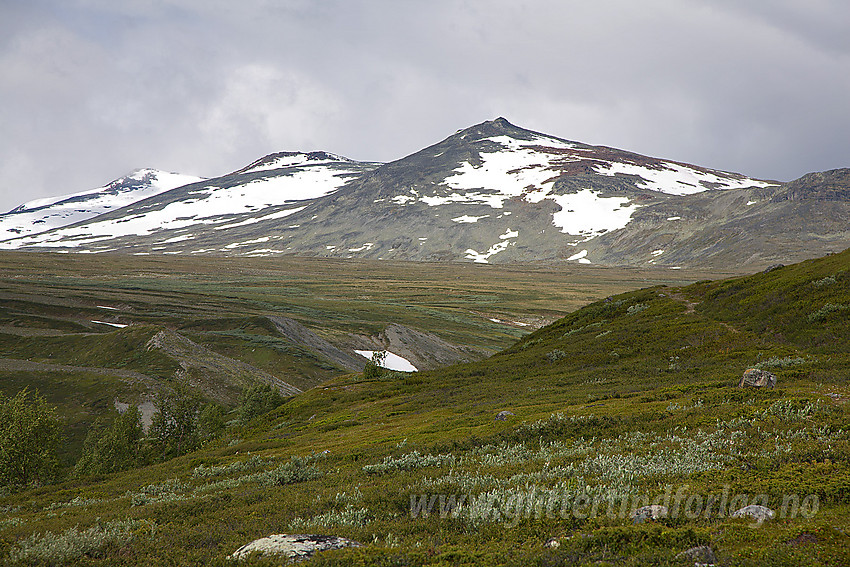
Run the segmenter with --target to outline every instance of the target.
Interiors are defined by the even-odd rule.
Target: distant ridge
[[[106,252],[270,256],[285,254],[423,261],[522,262],[568,262],[580,264],[727,268],[797,261],[850,247],[849,216],[850,169],[815,173],[786,184],[643,155],[604,146],[594,146],[516,127],[503,117],[463,129],[425,149],[390,163],[360,162],[323,151],[273,153],[223,177],[190,182],[106,211],[47,230],[8,234],[0,249]],[[19,211],[0,216],[4,223]]]

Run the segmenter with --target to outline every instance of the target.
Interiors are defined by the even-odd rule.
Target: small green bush
[[[843,311],[848,309],[848,306],[840,304],[827,303],[819,310],[810,314],[808,318],[809,322],[814,322],[824,320],[832,313]]]
[[[546,354],[547,359],[551,362],[555,362],[562,359],[567,357],[567,355],[564,351],[559,349],[554,349],[556,350],[551,351]]]
[[[297,517],[290,521],[289,527],[293,530],[298,531],[320,527],[327,528],[350,527],[365,527],[369,522],[368,517],[370,511],[366,508],[356,508],[349,504],[342,510],[331,510],[308,519]]]
[[[837,282],[836,278],[833,276],[828,276],[822,279],[811,282],[816,287],[822,287],[834,284]]]
[[[370,465],[363,466],[363,471],[369,474],[381,475],[390,472],[415,470],[419,468],[437,466],[442,466],[454,462],[454,457],[450,454],[422,455],[417,450],[397,458],[388,455],[381,463]]]
[[[253,454],[246,460],[218,466],[206,466],[202,464],[196,467],[193,471],[193,478],[210,478],[220,476],[224,476],[240,472],[245,472],[267,465],[269,461]]]
[[[127,493],[133,506],[142,506],[150,504],[183,500],[187,498],[185,494],[187,486],[183,484],[177,479],[170,479],[162,483],[147,485],[135,493]]]
[[[257,473],[257,479],[261,484],[276,485],[285,485],[297,483],[319,478],[324,475],[314,464],[320,456],[318,455],[304,457],[292,457],[290,461],[272,470],[261,473]]]
[[[778,417],[781,421],[798,421],[808,419],[817,413],[821,408],[820,401],[783,399],[775,402],[764,411],[762,415],[766,418],[772,416]]]

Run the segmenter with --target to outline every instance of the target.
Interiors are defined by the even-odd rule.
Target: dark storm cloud
[[[439,140],[456,130],[501,115],[521,126],[560,136],[767,178],[790,179],[812,170],[850,166],[850,45],[850,9],[845,2],[808,0],[766,2],[722,0],[480,1],[223,1],[12,0],[0,3],[0,204],[6,210],[25,200],[93,188],[140,166],[211,176],[229,172],[273,151],[323,149],[360,159],[393,160]]]

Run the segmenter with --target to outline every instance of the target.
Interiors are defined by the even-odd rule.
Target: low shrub
[[[146,521],[130,520],[115,520],[80,530],[76,525],[59,534],[49,533],[35,534],[23,540],[10,551],[9,558],[12,562],[18,562],[26,564],[37,564],[58,565],[75,563],[84,557],[103,558],[110,548],[117,548],[128,544],[144,529],[154,532],[155,524]]]
[[[454,458],[452,454],[422,455],[417,450],[397,458],[388,455],[381,463],[370,465],[365,465],[362,470],[368,474],[380,475],[390,472],[415,470],[419,468],[437,466],[442,466],[446,464],[450,464],[454,462]]]

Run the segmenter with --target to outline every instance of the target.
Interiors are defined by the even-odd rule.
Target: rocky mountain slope
[[[567,140],[519,128],[501,118],[461,130],[439,143],[388,164],[358,162],[324,152],[272,154],[232,174],[179,187],[83,222],[0,243],[0,248],[68,251],[271,256],[284,254],[426,261],[470,261],[484,263],[552,261],[613,265],[661,265],[671,267],[754,267],[803,259],[842,249],[850,244],[847,221],[850,216],[850,169],[815,174],[784,184]]]

